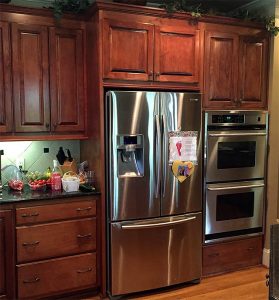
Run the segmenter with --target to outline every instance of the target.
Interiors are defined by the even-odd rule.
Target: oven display
[[[212,115],[212,123],[218,124],[222,123],[235,124],[244,124],[244,115],[236,114],[231,114],[229,115]]]
[[[222,221],[236,219],[248,218],[252,218],[254,214],[254,192],[248,192],[244,193],[226,194],[221,195],[217,195],[216,208],[216,221]]]
[[[220,169],[243,168],[255,167],[256,159],[256,141],[245,141],[243,142],[218,142],[218,149],[217,168]]]

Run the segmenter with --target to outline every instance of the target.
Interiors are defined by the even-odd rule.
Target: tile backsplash
[[[56,159],[56,154],[58,153],[59,147],[63,147],[65,153],[67,156],[66,149],[70,149],[72,157],[76,160],[78,164],[80,161],[80,141],[74,140],[68,140],[64,141],[33,141],[11,142],[0,142],[0,150],[4,150],[4,154],[2,157],[2,169],[8,165],[16,165],[17,158],[24,159],[24,169],[30,171],[38,171],[43,172],[49,167],[53,168],[53,160]],[[10,167],[2,171],[2,183],[6,184],[9,179],[14,168]],[[49,153],[44,153],[44,148],[49,148]]]

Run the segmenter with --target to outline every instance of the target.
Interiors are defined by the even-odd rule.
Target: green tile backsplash
[[[60,146],[62,146],[67,156],[66,149],[70,150],[73,158],[79,163],[80,161],[80,141],[74,140],[67,140],[65,141],[35,141],[13,142],[0,142],[0,150],[4,150],[4,154],[2,157],[2,168],[8,165],[15,165],[17,158],[24,158],[24,169],[30,171],[38,171],[42,172],[46,170],[50,165],[51,169],[53,165],[53,160],[56,159],[56,155],[58,151]],[[13,168],[6,168],[2,173],[2,183],[6,184],[10,177],[13,170]],[[44,153],[44,148],[49,148],[49,153]]]

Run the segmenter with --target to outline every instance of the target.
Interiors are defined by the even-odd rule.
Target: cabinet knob
[[[50,126],[49,122],[48,124],[47,122],[45,125],[46,128],[49,128]]]
[[[148,74],[149,79],[152,80],[153,78],[153,71],[150,71]]]
[[[157,77],[161,76],[160,75],[160,72],[156,72],[155,75]]]
[[[88,268],[80,270],[77,270],[77,273],[82,273],[91,272],[93,269],[90,267],[88,267]]]

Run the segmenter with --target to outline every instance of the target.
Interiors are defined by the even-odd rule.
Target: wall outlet
[[[20,169],[24,170],[24,158],[17,158],[16,161],[16,167]]]

